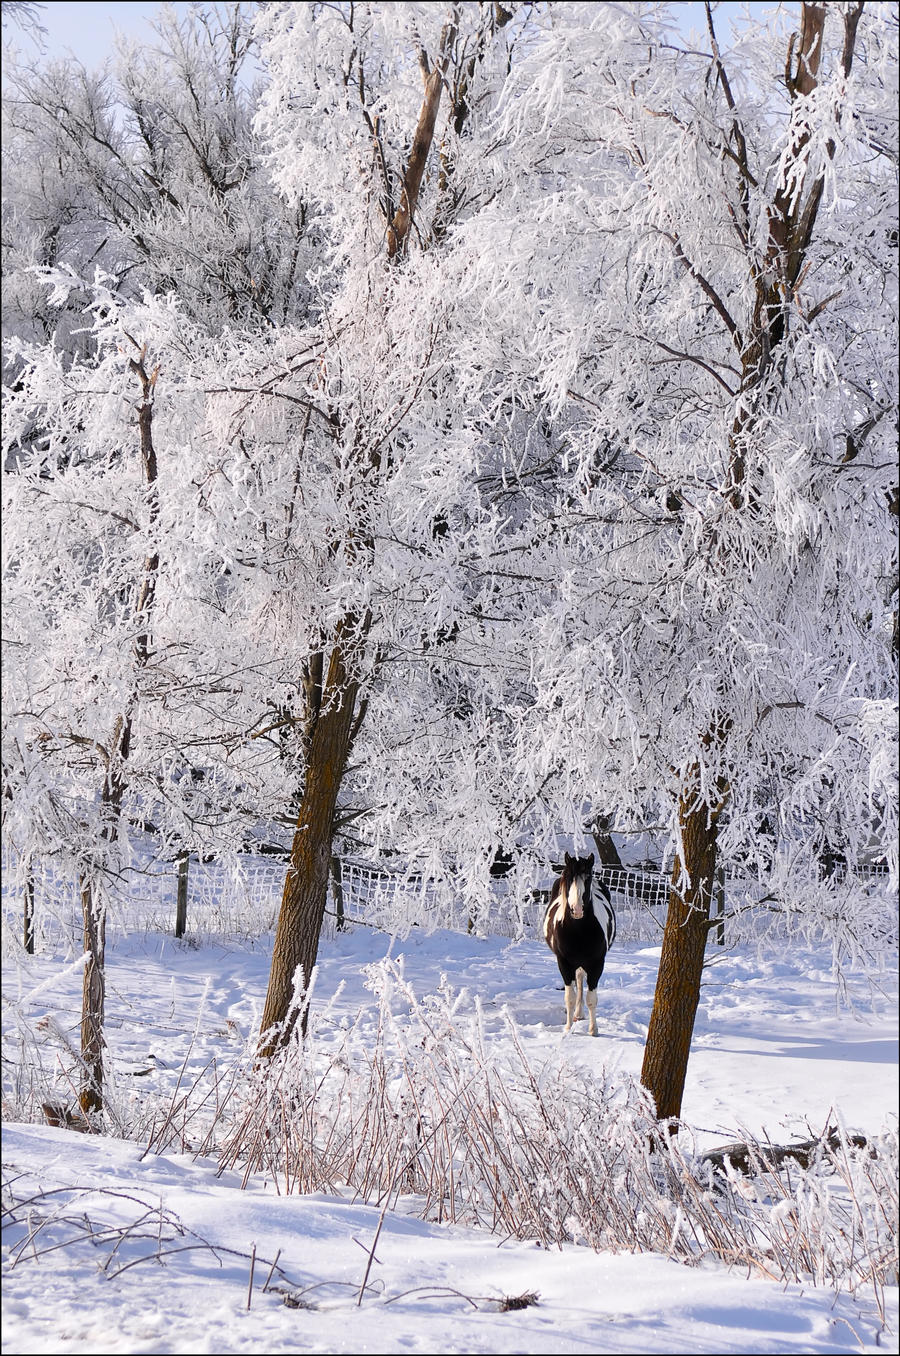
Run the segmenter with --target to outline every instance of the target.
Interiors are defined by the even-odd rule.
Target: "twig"
[[[385,1307],[408,1296],[419,1294],[424,1298],[437,1298],[447,1295],[457,1296],[467,1301],[477,1312],[479,1304],[471,1297],[452,1287],[427,1287],[423,1286],[410,1289],[393,1296],[383,1302]]]
[[[247,1300],[246,1308],[249,1311],[251,1307],[252,1297],[252,1289],[255,1266],[256,1254],[256,1243],[253,1242],[251,1251],[250,1266]]]
[[[374,1254],[390,1201],[394,1183],[393,1180],[389,1189],[379,1218],[362,1283],[357,1296],[357,1307],[360,1307],[374,1258]]]
[[[281,1254],[281,1249],[279,1248],[276,1253],[274,1261],[272,1263],[266,1278],[263,1288],[263,1293],[266,1293],[268,1286],[277,1264],[279,1258]]]

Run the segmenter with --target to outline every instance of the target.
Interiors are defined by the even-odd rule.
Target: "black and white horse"
[[[616,921],[609,892],[601,881],[596,882],[600,893],[595,906],[592,887],[594,856],[574,859],[567,851],[563,872],[553,886],[543,925],[545,940],[555,955],[565,987],[566,1033],[583,1015],[583,987],[586,978],[590,1036],[597,1035],[596,1019],[597,985],[604,968],[607,952],[615,937]]]

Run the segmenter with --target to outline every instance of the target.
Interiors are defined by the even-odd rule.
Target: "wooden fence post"
[[[26,869],[24,888],[24,946],[27,954],[34,954],[34,906],[35,894],[34,877],[30,859]]]
[[[180,939],[185,935],[186,925],[188,886],[189,853],[184,851],[177,860],[177,889],[176,904],[175,937]]]
[[[715,940],[717,945],[725,946],[725,905],[724,870],[720,867],[716,874],[715,896],[716,908]]]
[[[336,922],[336,931],[342,931],[344,927],[344,905],[342,883],[342,872],[341,859],[337,856],[331,856],[331,870],[332,888],[335,902]]]

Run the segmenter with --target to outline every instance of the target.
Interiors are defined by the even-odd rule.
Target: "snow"
[[[153,46],[124,47],[102,80],[10,55],[3,197],[11,221],[3,305],[10,382],[4,389],[4,849],[15,862],[4,929],[4,1351],[874,1351],[896,1341],[897,978],[894,902],[856,869],[881,858],[897,883],[895,603],[896,251],[896,6],[824,7],[796,49],[792,4],[750,14],[727,54],[682,47],[671,5],[512,5],[504,23],[484,5],[288,3],[163,13]],[[564,1032],[560,978],[539,936],[504,938],[489,862],[511,847],[520,859],[504,886],[510,928],[562,847],[591,851],[586,824],[644,831],[625,861],[695,874],[688,825],[701,823],[728,898],[729,949],[710,948],[678,1136],[661,1142],[639,1078],[660,952],[653,914],[614,946],[598,1001],[599,1040]],[[175,944],[155,908],[174,860],[237,858],[261,823],[328,823],[312,804],[325,780],[336,791],[338,839],[302,848],[337,854],[368,924],[324,939],[306,1042],[253,1069],[279,893],[258,870],[216,895],[211,872],[192,867],[192,939]],[[70,894],[79,875],[88,918],[109,923],[103,1136],[84,1136],[55,1124],[83,1084],[81,910]],[[832,1159],[745,1178],[703,1170],[696,1153],[734,1139],[801,1140],[840,1128]],[[415,867],[424,893],[348,863],[347,850]],[[37,904],[38,955],[21,954],[21,886]],[[267,900],[246,928],[232,926],[244,887]],[[317,739],[317,721],[340,709],[352,735]],[[419,67],[444,73],[438,120]],[[143,859],[136,826],[153,826],[152,861]],[[818,873],[840,851],[845,884]],[[199,925],[198,880],[215,923]],[[405,187],[406,232],[390,200]]]
[[[831,1352],[884,1350],[897,1342],[897,1291],[885,1295],[889,1332],[883,1332],[872,1293],[776,1282],[710,1261],[691,1268],[657,1254],[598,1253],[571,1243],[554,1250],[469,1228],[415,1218],[416,1199],[400,1196],[390,1211],[345,1195],[280,1195],[281,1185],[268,1174],[221,1171],[215,1158],[180,1152],[147,1153],[148,1134],[135,1141],[19,1122],[4,1127],[4,1176],[17,1197],[56,1192],[32,1205],[46,1222],[28,1245],[22,1222],[4,1230],[3,1352],[717,1352]],[[702,993],[684,1102],[684,1114],[704,1149],[752,1133],[780,1143],[821,1131],[837,1115],[852,1129],[873,1135],[890,1123],[897,1106],[897,996],[895,975],[887,969],[876,986],[850,970],[846,1010],[825,947],[775,955],[740,947],[715,953]],[[323,1050],[357,1020],[365,1032],[376,1018],[366,970],[391,954],[417,995],[450,985],[463,1013],[480,1000],[488,1041],[508,1041],[507,1012],[531,1063],[556,1056],[622,1078],[639,1073],[660,948],[617,942],[600,985],[597,1040],[588,1038],[584,1021],[563,1038],[564,999],[553,959],[541,942],[414,929],[403,941],[361,925],[322,942],[311,1024]],[[196,1077],[213,1056],[224,1066],[241,1055],[259,1020],[268,975],[269,943],[179,942],[150,931],[109,939],[107,1011],[114,1073],[109,1102],[138,1114],[141,1102]],[[81,970],[50,951],[31,957],[11,953],[6,964],[7,1056],[16,1031],[29,1031],[52,1050],[56,1032],[76,1034]],[[531,1293],[537,1303],[504,1312],[501,1301]],[[367,1288],[357,1300],[377,1235]],[[254,1250],[252,1302],[246,1306]]]
[[[11,1352],[407,1352],[651,1352],[842,1351],[857,1345],[854,1333],[871,1346],[873,1325],[856,1306],[824,1291],[779,1286],[718,1270],[688,1270],[657,1256],[599,1256],[573,1246],[553,1254],[452,1226],[439,1227],[389,1213],[376,1247],[376,1291],[358,1307],[356,1301],[380,1213],[376,1208],[320,1197],[276,1197],[256,1180],[242,1193],[235,1173],[217,1179],[213,1164],[175,1155],[141,1161],[141,1148],[118,1141],[87,1139],[47,1127],[13,1126],[7,1132],[6,1156],[45,1185],[105,1186],[138,1198],[123,1202],[80,1198],[79,1210],[93,1203],[92,1219],[133,1217],[158,1202],[214,1247],[235,1250],[219,1257],[204,1249],[172,1255],[162,1270],[152,1259],[109,1281],[97,1268],[106,1250],[81,1245],[18,1264],[5,1284],[3,1350]],[[262,1289],[276,1250],[293,1286],[314,1308],[288,1308],[279,1294]],[[497,1312],[499,1300],[531,1291],[539,1293],[539,1304],[520,1311]],[[157,1250],[155,1235],[132,1247],[111,1268]],[[250,1252],[257,1243],[253,1304],[247,1309]]]

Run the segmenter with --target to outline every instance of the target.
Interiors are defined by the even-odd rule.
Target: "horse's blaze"
[[[584,881],[582,877],[577,877],[569,887],[568,896],[562,891],[556,901],[554,906],[549,909],[545,916],[543,928],[545,940],[552,947],[551,932],[563,926],[568,911],[575,918],[579,919],[583,917],[583,905]]]
[[[579,919],[583,917],[584,878],[579,875],[571,883],[568,893],[568,908],[574,918]],[[560,926],[565,916],[565,903],[557,911],[557,921]]]

